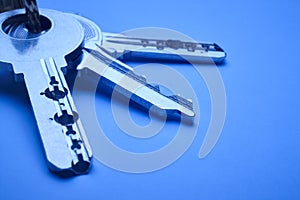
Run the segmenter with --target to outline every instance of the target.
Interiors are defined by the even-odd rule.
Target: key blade
[[[88,171],[90,164],[90,159],[92,155],[90,147],[85,137],[85,133],[74,104],[67,85],[64,79],[62,72],[58,70],[55,61],[51,58],[33,62],[15,62],[13,66],[15,72],[24,74],[24,79],[41,137],[50,170],[56,173],[63,173],[70,171],[76,174],[86,173]],[[28,68],[24,68],[24,64],[28,66]],[[36,70],[31,70],[32,67]]]
[[[84,34],[82,28],[76,19],[58,11],[41,9],[41,15],[46,22],[47,27],[41,34],[32,34],[25,28],[26,18],[23,10],[10,11],[0,15],[0,26],[3,30],[0,34],[0,41],[1,45],[5,46],[5,51],[0,51],[0,62],[6,63],[11,65],[15,74],[22,74],[24,79],[33,110],[39,130],[46,157],[49,165],[50,170],[64,176],[87,173],[91,163],[92,153],[77,111],[72,98],[62,70],[69,63],[80,56],[81,52]]]
[[[211,62],[220,63],[224,61],[226,57],[225,51],[218,45],[214,43],[208,43],[185,41],[173,39],[161,39],[146,37],[137,37],[129,36],[122,34],[107,33],[103,33],[103,39],[102,46],[110,51],[110,55],[116,58],[124,60],[152,60],[172,62],[187,62],[194,63],[207,62]]]
[[[142,106],[147,109],[153,108],[154,105],[154,109],[158,114],[164,110],[169,118],[177,118],[181,117],[185,121],[189,122],[193,121],[195,114],[192,106],[192,102],[181,97],[177,96],[167,96],[159,92],[157,86],[153,86],[147,83],[145,78],[141,76],[137,75],[133,72],[132,68],[118,60],[107,54],[107,50],[96,44],[86,45],[88,47],[84,49],[84,56],[83,60],[77,69],[80,70],[87,69],[99,75],[107,81],[100,82],[108,85],[112,89],[116,90],[120,93],[129,98],[136,103]],[[119,87],[114,87],[117,85]],[[108,84],[107,79],[109,82]]]

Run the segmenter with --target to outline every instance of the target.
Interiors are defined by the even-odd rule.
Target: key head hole
[[[4,32],[8,35],[13,38],[20,39],[31,39],[36,38],[46,33],[47,33],[47,31],[51,29],[52,25],[51,20],[50,20],[46,17],[41,15],[40,18],[40,20],[42,28],[42,32],[40,33],[33,33],[29,31],[26,27],[27,22],[27,18],[25,14],[20,14],[10,17],[3,22],[1,27]]]

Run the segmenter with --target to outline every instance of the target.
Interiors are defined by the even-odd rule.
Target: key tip
[[[90,167],[90,162],[84,161],[82,161],[75,164],[75,165],[73,164],[72,168],[75,174],[83,174],[88,172]]]

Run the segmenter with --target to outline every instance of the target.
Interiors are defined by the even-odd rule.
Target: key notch
[[[63,114],[59,116],[57,113],[54,116],[54,120],[58,123],[64,126],[69,126],[73,124],[77,121],[79,117],[77,113],[73,111],[73,114],[72,115],[68,114],[66,110],[63,110],[62,113]]]
[[[45,95],[46,97],[55,101],[59,101],[61,99],[66,98],[64,97],[68,94],[68,90],[65,88],[64,87],[64,91],[59,90],[58,86],[54,86],[53,88],[55,89],[52,91],[51,92],[49,88],[47,88],[43,93],[42,91],[41,95]]]

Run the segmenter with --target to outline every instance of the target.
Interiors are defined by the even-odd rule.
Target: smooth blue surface
[[[299,99],[300,95],[299,82],[300,33],[299,29],[300,15],[300,2],[293,0],[261,1],[257,0],[247,1],[187,0],[178,2],[174,1],[98,1],[94,0],[86,1],[87,5],[80,1],[50,1],[38,0],[39,7],[62,10],[81,14],[95,21],[105,31],[119,32],[134,28],[153,26],[173,29],[184,33],[197,40],[218,42],[228,53],[227,63],[219,67],[227,91],[227,114],[225,126],[221,137],[215,148],[205,159],[199,160],[197,156],[209,121],[209,109],[205,108],[208,95],[206,90],[201,112],[203,124],[190,149],[174,164],[162,170],[146,174],[132,174],[115,171],[94,160],[94,166],[88,175],[65,179],[59,178],[48,172],[37,129],[23,84],[14,84],[6,72],[0,72],[0,133],[1,137],[0,150],[1,154],[0,169],[0,199],[126,199],[273,199],[300,199],[300,156]],[[195,70],[188,65],[181,66],[174,64],[172,66],[188,78],[193,86],[205,90],[203,84],[195,74]],[[96,106],[108,104],[103,111],[98,112],[108,127],[112,121],[109,117],[110,100],[97,94]],[[137,120],[146,120],[142,113],[134,112],[133,117]],[[130,148],[130,142],[123,135],[125,142],[119,141],[121,146]],[[101,112],[108,113],[106,118],[101,116]],[[0,46],[0,50],[5,51],[4,47]],[[119,138],[112,134],[111,138]]]

